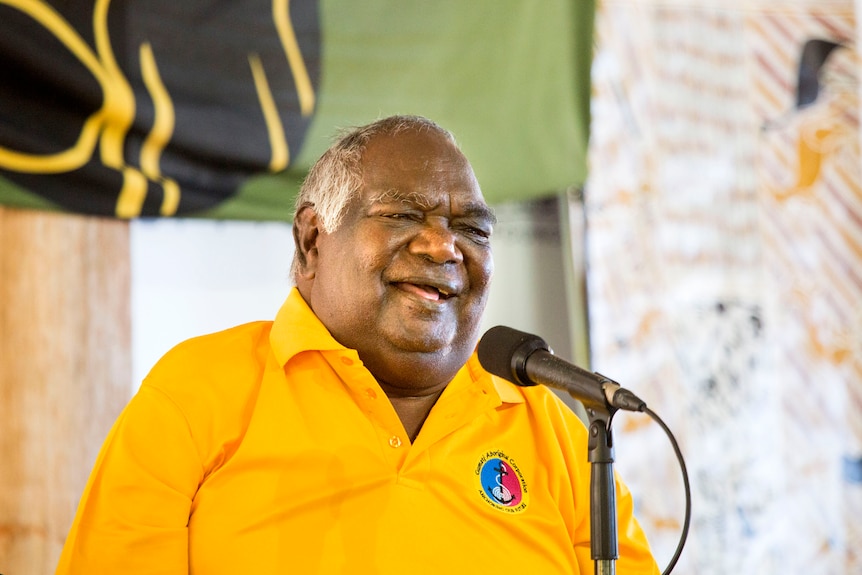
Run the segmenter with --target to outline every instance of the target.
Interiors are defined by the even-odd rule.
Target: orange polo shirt
[[[355,351],[337,344],[294,288],[274,322],[256,322],[184,342],[169,352],[151,371],[110,432],[95,465],[64,548],[57,574],[198,575],[350,573],[369,574],[471,574],[499,572],[593,573],[589,542],[589,470],[586,430],[580,421],[555,395],[542,387],[520,388],[484,372],[474,355],[444,391],[412,444],[390,403]],[[643,534],[632,514],[632,499],[626,487],[618,483],[619,574],[658,574]]]

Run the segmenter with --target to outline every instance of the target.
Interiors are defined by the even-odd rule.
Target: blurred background
[[[184,338],[274,316],[290,288],[291,210],[298,183],[337,130],[395,113],[425,114],[455,133],[499,219],[493,240],[496,272],[484,327],[503,324],[544,336],[558,355],[617,380],[643,398],[672,428],[686,457],[693,495],[692,530],[675,574],[862,574],[862,201],[857,38],[860,3],[853,0],[583,0],[439,2],[312,0],[145,2],[0,0],[0,574],[52,574],[86,479],[110,426],[157,358]],[[662,568],[674,552],[683,522],[683,489],[678,465],[663,431],[644,415],[625,413],[614,417],[616,465],[635,495],[638,514]]]

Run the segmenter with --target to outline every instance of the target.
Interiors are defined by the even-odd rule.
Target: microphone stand
[[[612,417],[617,408],[606,406],[598,406],[594,404],[586,408],[589,421],[588,459],[591,463],[591,495],[590,506],[591,528],[591,556],[594,561],[595,575],[615,575],[615,561],[618,557],[618,546],[616,516],[615,484],[613,472],[614,452],[610,426]]]

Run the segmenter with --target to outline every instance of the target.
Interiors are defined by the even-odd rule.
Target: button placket
[[[368,373],[359,374],[356,369],[361,367],[361,362],[351,356],[339,354],[330,364],[335,369],[351,391],[357,403],[370,419],[372,423],[377,429],[378,438],[382,441],[382,448],[386,453],[385,457],[390,460],[396,467],[400,467],[408,453],[407,449],[401,449],[411,444],[400,431],[400,422],[387,401],[381,401],[385,396],[373,380],[372,376]]]

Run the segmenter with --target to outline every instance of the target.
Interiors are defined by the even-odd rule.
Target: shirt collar
[[[294,286],[275,318],[270,335],[270,343],[277,360],[282,367],[294,356],[305,351],[343,350],[347,349],[333,338],[327,329],[313,312],[299,292]]]
[[[480,385],[489,393],[497,395],[502,403],[524,403],[524,398],[520,389],[514,384],[491,374],[483,369],[479,361],[477,353],[474,352],[463,369],[468,371],[471,379]]]
[[[347,350],[347,348],[336,341],[308,305],[295,286],[290,293],[275,318],[270,335],[270,343],[279,365],[284,367],[291,358],[305,351]],[[522,403],[524,399],[522,393],[514,384],[492,375],[482,368],[475,351],[459,374],[466,370],[470,380],[474,381],[490,393],[497,395],[503,403]]]

